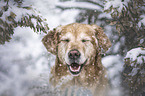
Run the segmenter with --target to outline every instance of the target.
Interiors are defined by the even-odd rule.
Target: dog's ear
[[[48,33],[48,34],[43,37],[42,41],[47,50],[48,51],[55,55],[56,55],[56,49],[57,45],[58,37],[56,30],[57,29],[53,29],[53,30]]]
[[[109,39],[104,32],[102,28],[98,26],[93,24],[94,25],[91,25],[95,31],[95,35],[98,41],[99,47],[104,48],[102,49],[106,52],[111,46],[112,45]]]

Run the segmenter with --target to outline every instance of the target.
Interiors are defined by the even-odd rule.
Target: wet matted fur
[[[83,24],[77,23],[73,23],[68,25],[60,26],[49,32],[42,40],[43,43],[47,50],[56,56],[55,66],[52,68],[51,72],[52,76],[50,78],[50,83],[55,87],[60,87],[62,91],[65,91],[65,89],[70,87],[71,86],[75,86],[88,89],[92,92],[93,96],[104,96],[106,92],[106,90],[108,83],[106,76],[106,71],[104,67],[101,62],[101,52],[102,50],[107,51],[110,46],[111,48],[111,43],[110,41],[103,31],[102,28],[96,25]]]

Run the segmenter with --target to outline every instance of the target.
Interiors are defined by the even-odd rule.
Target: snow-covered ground
[[[55,59],[53,55],[48,54],[41,41],[42,37],[46,34],[40,34],[34,33],[32,29],[28,28],[24,28],[18,27],[16,28],[15,29],[15,33],[12,37],[11,41],[6,43],[5,45],[0,45],[0,96],[34,96],[34,93],[29,90],[29,88],[35,89],[34,87],[32,88],[33,85],[37,87],[36,90],[40,88],[40,90],[42,89],[43,91],[47,89],[48,89],[47,83],[50,71],[50,67],[54,65],[54,59]],[[79,11],[74,9],[63,11],[60,10],[55,8],[55,4],[59,4],[57,0],[24,0],[24,4],[27,5],[32,5],[36,10],[40,11],[40,13],[43,17],[47,19],[48,26],[52,29],[58,26],[59,25],[63,25],[75,22],[75,18],[79,12]],[[109,78],[115,78],[112,83],[113,86],[112,89],[116,89],[112,91],[114,95],[111,96],[119,96],[120,92],[119,86],[120,78],[118,77],[114,77],[120,73],[118,72],[122,70],[122,65],[121,58],[118,56],[109,56],[104,58],[103,57],[102,63],[103,61],[104,66],[109,67],[112,65],[117,65],[114,67],[110,68],[110,70],[108,70],[109,75],[108,73]],[[37,82],[38,79],[41,82]]]

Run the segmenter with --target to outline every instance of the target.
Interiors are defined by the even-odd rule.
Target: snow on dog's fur
[[[49,32],[42,40],[43,43],[47,50],[56,56],[55,66],[53,67],[51,71],[52,75],[50,79],[50,83],[55,87],[59,85],[60,85],[61,90],[63,91],[70,86],[75,86],[85,88],[91,91],[93,95],[94,96],[103,96],[105,95],[108,82],[106,77],[106,72],[101,62],[101,50],[107,51],[110,46],[111,46],[111,42],[110,41],[103,31],[102,28],[96,25],[83,24],[77,23],[73,23],[71,24],[57,27],[57,28]],[[67,79],[63,77],[65,77],[70,77]]]

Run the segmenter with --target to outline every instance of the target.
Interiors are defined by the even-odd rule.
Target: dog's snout
[[[75,59],[79,58],[81,54],[80,53],[78,50],[71,50],[68,55],[70,59]]]

